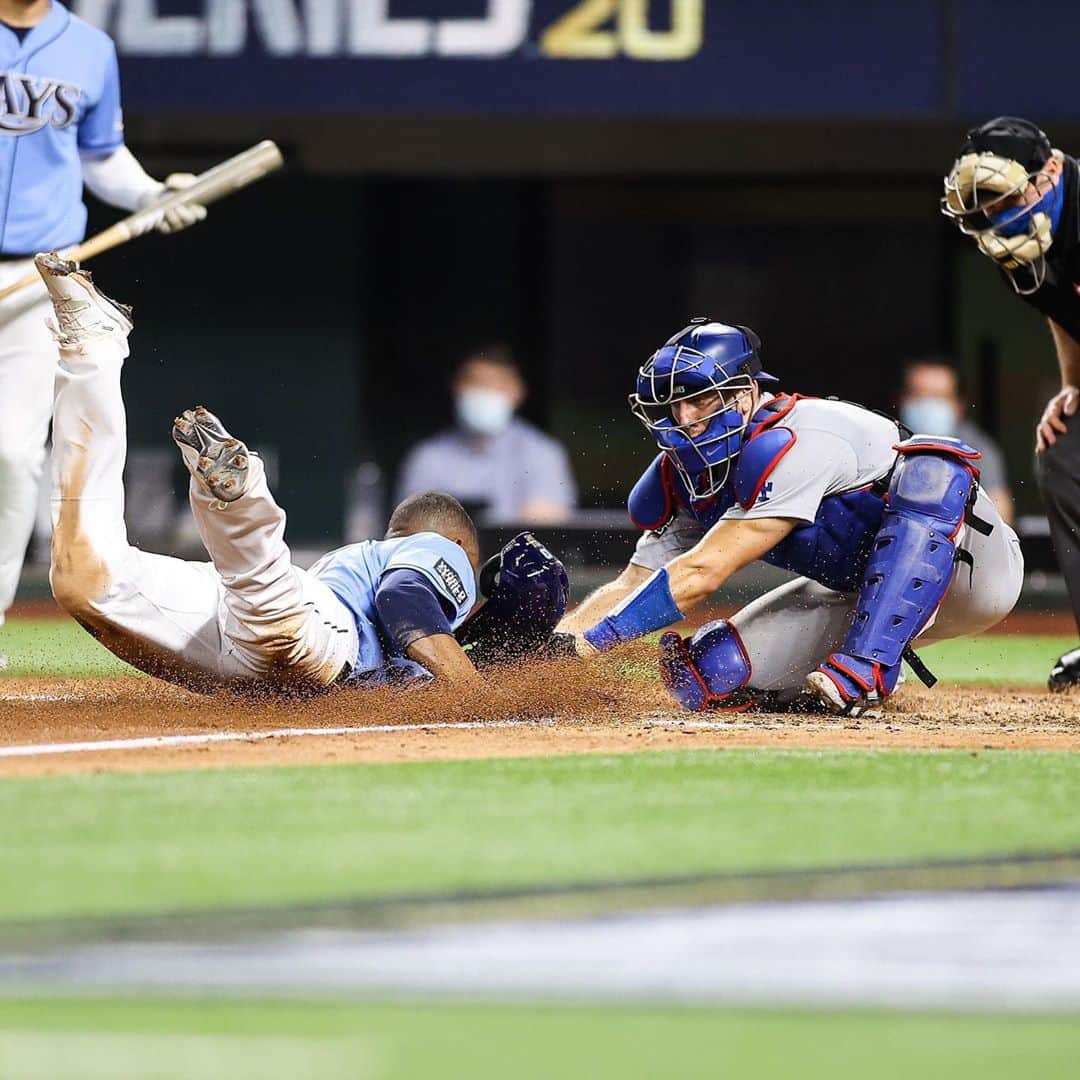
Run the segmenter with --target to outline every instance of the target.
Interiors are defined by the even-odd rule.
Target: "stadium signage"
[[[907,0],[902,20],[891,5],[832,0],[786,6],[780,19],[772,5],[733,0],[65,0],[76,12],[114,36],[120,54],[125,104],[131,116],[166,111],[211,117],[228,111],[296,114],[431,114],[771,117],[930,116],[943,110],[945,89],[961,100],[970,28],[947,54],[942,0]],[[952,81],[941,76],[948,55],[958,72]],[[1056,69],[1025,89],[1042,91]]]
[[[700,52],[705,36],[705,0],[564,0],[553,9],[546,3],[540,12],[533,0],[487,0],[485,13],[475,15],[477,5],[446,0],[429,6],[439,13],[423,17],[395,13],[393,0],[193,0],[189,14],[175,14],[177,4],[148,0],[74,0],[75,13],[112,33],[121,53],[132,56],[227,57],[255,51],[274,58],[329,58],[366,57],[387,59],[448,58],[503,59],[524,50],[544,59],[610,60],[621,57],[644,61],[673,62],[688,60]]]

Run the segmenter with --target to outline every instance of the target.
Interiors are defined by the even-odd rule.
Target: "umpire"
[[[945,183],[942,211],[993,260],[1018,297],[1047,316],[1059,364],[1062,386],[1045,407],[1036,429],[1037,472],[1057,556],[1065,576],[1074,615],[1080,628],[1080,417],[1076,417],[1080,396],[1080,171],[1077,160],[1052,147],[1045,133],[1029,120],[1004,115],[969,130]],[[1061,656],[1050,673],[1049,688],[1059,692],[1080,683],[1080,651],[1080,647]]]

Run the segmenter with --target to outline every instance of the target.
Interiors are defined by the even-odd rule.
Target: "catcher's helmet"
[[[638,372],[636,391],[628,397],[631,411],[651,433],[693,493],[701,498],[715,493],[726,482],[731,463],[739,452],[750,417],[739,408],[741,397],[752,389],[754,381],[776,382],[774,377],[763,371],[759,353],[761,343],[754,331],[745,326],[729,325],[699,318],[669,339]],[[714,410],[692,422],[680,425],[673,412],[678,403],[708,393],[719,394]],[[691,435],[691,429],[703,426],[700,430]]]

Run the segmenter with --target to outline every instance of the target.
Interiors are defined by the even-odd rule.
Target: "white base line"
[[[234,742],[256,742],[276,739],[453,730],[467,730],[553,726],[558,722],[556,717],[536,720],[512,719],[507,720],[313,728],[292,728],[242,732],[217,732],[183,735],[151,736],[123,739],[60,743],[19,745],[0,747],[0,759],[66,754],[116,752],[134,750],[185,747]],[[763,726],[743,722],[715,722],[696,720],[671,720],[651,719],[646,722],[647,727],[709,731],[747,730]]]
[[[251,742],[287,738],[414,732],[437,730],[463,730],[524,727],[553,724],[553,720],[506,720],[502,721],[486,721],[315,728],[292,728],[245,732],[218,732],[188,735],[150,736],[136,738],[63,743],[19,745],[0,748],[0,758],[9,758],[78,753],[105,752],[192,746],[231,742]]]

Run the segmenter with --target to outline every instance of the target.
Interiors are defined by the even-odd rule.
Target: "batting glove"
[[[191,203],[177,206],[163,213],[152,227],[164,234],[170,234],[178,232],[205,219],[207,215],[207,207],[197,203]],[[196,182],[197,177],[190,173],[175,173],[168,176],[164,182],[142,200],[141,206],[150,206],[171,194],[184,190]]]

